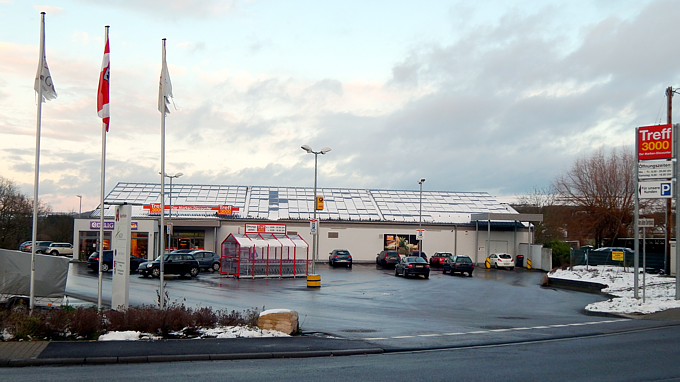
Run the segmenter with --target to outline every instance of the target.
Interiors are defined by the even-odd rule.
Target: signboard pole
[[[634,221],[634,264],[633,268],[634,292],[634,298],[639,299],[638,288],[638,278],[639,256],[639,200],[640,196],[638,191],[639,189],[639,166],[635,165],[635,199],[634,214],[635,212]],[[639,128],[636,128],[635,141],[636,150],[639,146]],[[636,162],[639,163],[639,153]]]
[[[115,208],[115,228],[112,234],[112,238],[111,249],[113,250],[112,285],[112,291],[111,308],[114,310],[126,310],[129,306],[129,284],[130,262],[131,238],[131,205],[117,205]]]
[[[675,194],[676,210],[675,208],[676,235],[675,233],[676,243],[675,253],[676,259],[676,294],[675,299],[680,301],[680,282],[677,281],[680,279],[680,274],[678,273],[680,269],[680,265],[677,260],[680,260],[680,245],[678,245],[678,240],[680,237],[680,226],[678,218],[678,208],[680,204],[680,191],[677,182],[677,180],[680,176],[679,170],[680,166],[680,162],[678,158],[679,141],[677,135],[678,131],[678,126],[677,124],[673,126],[674,142],[674,157],[676,158],[675,167],[676,165],[675,171],[676,181]]]

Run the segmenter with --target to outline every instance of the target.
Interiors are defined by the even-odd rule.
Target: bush
[[[27,309],[0,311],[0,332],[14,340],[72,340],[79,339],[96,340],[100,335],[110,331],[135,331],[157,335],[167,339],[175,336],[171,333],[184,330],[184,334],[197,333],[197,328],[213,328],[218,325],[225,326],[255,326],[260,312],[256,309],[250,309],[243,312],[221,310],[215,311],[208,307],[193,309],[177,303],[162,310],[150,305],[131,307],[124,311],[107,310],[99,312],[94,308],[73,308],[67,306],[45,310],[37,310],[31,315]]]
[[[552,258],[553,266],[562,266],[566,264],[568,265],[570,260],[570,252],[571,248],[568,243],[562,241],[556,240],[552,240],[542,244],[546,247],[552,249]]]

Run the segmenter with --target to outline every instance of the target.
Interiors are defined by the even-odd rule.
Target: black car
[[[399,262],[400,257],[397,251],[383,250],[377,255],[376,260],[376,264],[384,267],[391,266],[396,266]]]
[[[461,255],[458,255],[447,258],[443,265],[443,273],[450,272],[451,276],[458,272],[462,275],[463,273],[467,273],[471,277],[474,270],[474,264],[469,256]]]
[[[411,275],[422,275],[425,279],[429,278],[430,270],[430,266],[426,260],[421,257],[417,256],[408,256],[401,259],[399,263],[395,267],[395,276],[401,275],[404,277]]]
[[[328,264],[333,267],[337,265],[345,265],[348,267],[352,268],[352,257],[349,251],[342,249],[334,249],[329,255],[329,259]]]
[[[165,254],[163,259],[164,265],[164,274],[176,274],[182,276],[190,275],[190,277],[196,277],[200,271],[200,267],[199,263],[191,253],[173,253],[175,252]],[[144,277],[150,276],[158,278],[160,277],[160,257],[153,261],[144,263],[139,266],[139,273]]]
[[[428,260],[427,257],[426,253],[425,253],[421,251],[413,251],[411,255],[412,256],[418,256],[426,260],[426,261]]]
[[[174,251],[171,253],[187,253],[193,255],[198,262],[201,269],[211,269],[214,271],[219,271],[221,267],[221,257],[214,252],[203,250],[194,250],[189,252],[184,252]]]
[[[103,250],[104,256],[102,262],[102,271],[107,272],[113,268],[113,250]],[[99,270],[99,252],[93,252],[88,259],[88,267],[95,271]],[[136,271],[141,263],[148,261],[147,259],[140,258],[130,254],[130,271],[132,272]]]

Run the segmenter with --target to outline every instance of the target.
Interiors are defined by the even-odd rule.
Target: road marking
[[[380,340],[399,339],[421,337],[429,337],[452,336],[471,334],[481,334],[514,331],[538,329],[545,329],[560,328],[572,326],[580,326],[623,322],[630,321],[630,319],[623,319],[617,319],[598,321],[593,321],[577,323],[563,324],[557,324],[541,326],[494,329],[488,330],[480,330],[465,332],[434,333],[428,334],[385,337],[375,337],[365,338],[365,340]]]

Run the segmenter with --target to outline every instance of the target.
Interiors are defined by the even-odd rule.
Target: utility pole
[[[673,230],[672,229],[673,224],[672,219],[672,198],[668,198],[666,204],[666,213],[665,252],[665,271],[667,275],[671,275],[671,258],[670,243]],[[674,92],[673,87],[669,87],[666,89],[667,101],[667,123],[672,126],[672,100]],[[676,178],[678,175],[676,173]],[[678,186],[676,183],[676,187]]]

